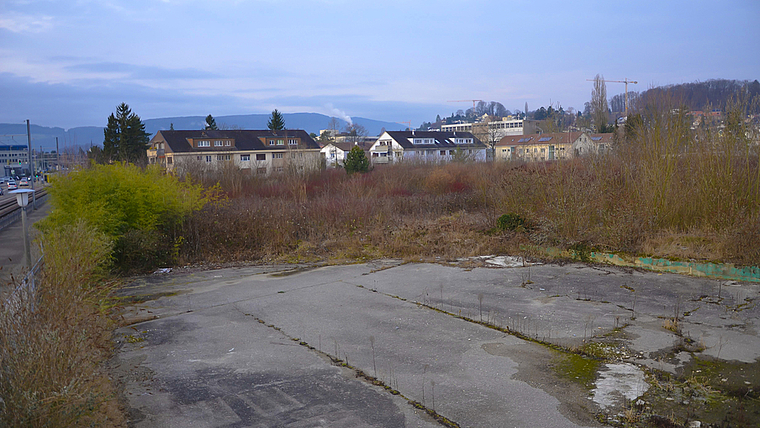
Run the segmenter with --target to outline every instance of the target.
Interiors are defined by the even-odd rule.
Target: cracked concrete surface
[[[695,353],[752,363],[760,356],[760,344],[756,332],[758,285],[741,283],[722,288],[715,280],[578,264],[476,269],[440,264],[405,264],[390,259],[365,264],[317,267],[274,266],[179,272],[138,278],[119,292],[125,296],[143,295],[156,297],[128,308],[124,316],[134,323],[115,332],[119,350],[111,365],[121,379],[133,426],[439,426],[426,411],[410,405],[411,400],[462,426],[532,426],[555,427],[598,426],[594,414],[603,410],[591,400],[591,391],[552,373],[556,351],[526,338],[570,348],[613,336],[618,359],[637,365],[677,371]],[[400,395],[356,378],[356,370],[378,379]],[[679,335],[665,328],[667,320],[677,315]],[[675,354],[687,338],[692,349]],[[333,363],[338,359],[355,369],[351,370]],[[480,321],[500,327],[501,331],[476,323]],[[622,406],[622,395],[608,406]]]

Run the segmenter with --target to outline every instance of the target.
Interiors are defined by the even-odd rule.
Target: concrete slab
[[[602,409],[591,400],[591,392],[553,373],[556,355],[549,348],[464,319],[482,320],[543,341],[575,347],[613,334],[622,359],[638,365],[666,364],[673,372],[690,357],[657,360],[686,335],[699,335],[708,345],[703,352],[720,355],[720,359],[752,360],[760,355],[756,329],[758,287],[742,283],[730,294],[710,280],[578,264],[503,268],[464,268],[434,264],[402,264],[397,261],[379,261],[367,264],[329,267],[277,266],[226,269],[201,272],[176,272],[137,279],[120,293],[147,296],[148,300],[133,306],[125,316],[137,323],[116,331],[120,349],[113,363],[122,379],[135,426],[219,426],[430,426],[435,421],[407,401],[418,402],[461,426],[531,426],[554,427],[599,426],[593,415]],[[355,372],[335,366],[329,355],[401,392],[397,395],[355,379]],[[681,337],[666,328],[665,321],[676,316]],[[622,403],[604,400],[607,411]],[[711,344],[715,337],[723,337],[716,346]]]

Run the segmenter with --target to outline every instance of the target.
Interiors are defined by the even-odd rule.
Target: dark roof
[[[496,143],[497,147],[526,145],[530,145],[542,143],[549,144],[573,143],[575,141],[581,136],[582,132],[572,132],[568,133],[549,133],[525,135],[510,135],[503,137],[500,141]]]
[[[291,138],[299,138],[301,142],[298,149],[319,149],[319,145],[303,130],[283,130],[274,132],[269,130],[162,130],[157,133],[151,141],[162,138],[173,152],[209,151],[209,148],[198,149],[191,146],[187,139],[206,139],[210,140],[221,139],[234,139],[234,147],[224,147],[228,150],[244,151],[251,150],[270,150],[277,147],[281,148],[284,146],[273,146],[261,142],[260,137],[284,139]],[[284,147],[288,147],[287,140]]]
[[[484,144],[470,132],[451,132],[429,131],[385,131],[390,137],[400,145],[406,149],[445,148],[466,147],[475,148],[485,148]],[[412,141],[417,138],[426,139],[434,139],[434,144],[413,144]],[[473,140],[473,144],[457,144],[453,141],[460,138],[468,138]]]
[[[344,151],[349,151],[356,145],[363,149],[364,151],[368,151],[374,143],[374,142],[356,142],[358,143],[350,142],[334,142],[328,143]]]

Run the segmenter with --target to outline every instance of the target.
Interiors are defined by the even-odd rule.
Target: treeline
[[[746,98],[747,108],[746,114],[760,114],[760,84],[759,80],[745,81],[721,79],[715,79],[702,82],[697,82],[662,86],[649,89],[640,93],[636,92],[629,92],[629,101],[631,106],[643,106],[651,100],[659,99],[666,95],[692,111],[704,111],[717,110],[724,111],[732,98]],[[613,96],[610,102],[610,108],[613,113],[624,111],[625,104],[625,93]]]

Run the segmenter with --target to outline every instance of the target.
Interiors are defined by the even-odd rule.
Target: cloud
[[[173,69],[151,66],[144,66],[115,62],[99,62],[95,63],[87,63],[65,66],[64,70],[71,72],[96,73],[106,73],[121,74],[134,79],[160,80],[179,79],[202,79],[215,78],[219,77],[218,75],[193,68]]]
[[[41,33],[50,30],[53,26],[53,18],[50,16],[42,16],[28,15],[16,13],[6,13],[0,16],[0,29],[4,29],[18,34],[25,33]]]

